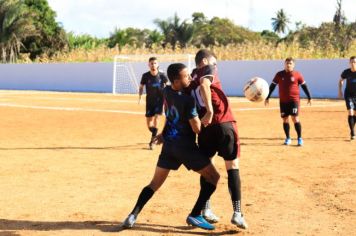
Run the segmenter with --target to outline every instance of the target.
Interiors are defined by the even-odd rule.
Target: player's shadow
[[[127,150],[148,149],[148,144],[144,143],[137,143],[135,144],[121,145],[111,146],[101,147],[97,147],[91,146],[93,147],[79,146],[71,146],[45,147],[22,147],[4,148],[0,148],[0,151],[23,150]]]
[[[15,220],[0,219],[0,236],[4,233],[4,235],[14,236],[17,235],[13,231],[25,230],[28,231],[48,231],[71,230],[98,230],[104,232],[122,232],[122,233],[126,230],[134,231],[151,232],[162,234],[180,234],[203,235],[228,235],[240,233],[240,232],[236,230],[214,231],[209,231],[201,232],[189,231],[195,228],[188,226],[173,226],[154,224],[147,224],[143,223],[139,224],[136,224],[134,228],[130,229],[125,229],[121,226],[123,222],[109,221],[67,221],[57,222],[37,221]]]

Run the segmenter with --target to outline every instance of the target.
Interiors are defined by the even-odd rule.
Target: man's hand
[[[157,145],[158,145],[162,144],[164,140],[163,137],[162,133],[160,134],[159,134],[154,137],[153,136],[152,143],[153,143]]]
[[[265,99],[265,103],[264,101],[265,106],[268,106],[269,104],[269,99]]]
[[[213,116],[213,112],[207,111],[205,115],[201,118],[201,122],[205,128],[207,126],[210,124],[211,124]]]

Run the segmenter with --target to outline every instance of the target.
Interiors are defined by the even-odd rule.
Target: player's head
[[[203,67],[207,65],[216,65],[217,61],[217,59],[216,55],[212,52],[206,49],[200,49],[196,54],[195,59],[196,67],[199,68]]]
[[[351,71],[356,71],[356,56],[351,56],[349,60],[350,68],[353,70]]]
[[[172,88],[177,90],[181,90],[183,88],[188,87],[191,81],[191,78],[187,68],[184,64],[180,63],[176,63],[169,65],[169,66],[167,70],[167,75],[172,85]]]
[[[148,65],[150,69],[150,71],[157,71],[158,69],[158,61],[156,57],[150,57],[148,63]]]
[[[295,64],[295,60],[291,57],[289,57],[285,59],[284,65],[284,69],[288,72],[290,72],[294,70]]]

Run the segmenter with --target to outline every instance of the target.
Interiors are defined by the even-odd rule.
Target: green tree
[[[33,16],[23,3],[19,0],[0,0],[0,59],[2,63],[9,62],[15,62],[19,56],[20,50],[22,46],[22,41],[29,37],[33,36],[37,34],[35,27],[33,23]]]
[[[284,10],[282,9],[281,9],[276,13],[276,17],[272,18],[271,17],[272,23],[273,31],[280,34],[281,33],[283,33],[284,34],[288,28],[288,23],[289,25],[290,21],[287,16]]]
[[[172,45],[173,49],[175,49],[178,43],[181,47],[185,47],[192,41],[194,34],[194,28],[193,24],[189,23],[188,23],[187,19],[181,22],[181,20],[176,13],[172,18],[168,18],[167,20],[155,19],[154,22],[159,28],[165,37],[164,42],[165,45],[168,44]]]
[[[66,34],[62,26],[55,20],[56,14],[50,7],[47,0],[22,0],[27,5],[29,9],[34,15],[34,24],[39,34],[27,38],[23,43],[25,47],[23,52],[30,53],[30,58],[33,59],[43,54],[51,56],[62,50],[66,48],[67,44],[67,39]]]

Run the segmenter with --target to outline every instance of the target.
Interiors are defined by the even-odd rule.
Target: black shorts
[[[159,100],[155,101],[146,101],[146,112],[145,116],[148,117],[152,117],[156,115],[162,115],[163,109],[163,100]]]
[[[207,166],[211,163],[209,158],[208,158],[199,150],[198,146],[194,143],[185,145],[175,143],[173,144],[163,144],[163,146],[156,166],[166,169],[173,170],[177,170],[182,164],[189,170],[191,169],[195,171],[199,171]]]
[[[345,97],[345,101],[347,109],[348,110],[352,110],[350,109],[355,110],[356,110],[356,97]]]
[[[227,122],[225,123],[215,124],[207,126],[208,127],[203,128],[198,136],[198,141],[199,147],[209,158],[214,156],[217,152],[219,156],[224,157],[224,160],[234,160],[240,156],[240,146],[236,124],[235,122]]]
[[[299,102],[295,101],[291,101],[293,102],[282,103],[281,101],[280,106],[280,113],[282,118],[284,118],[290,116],[298,116],[299,112]]]

